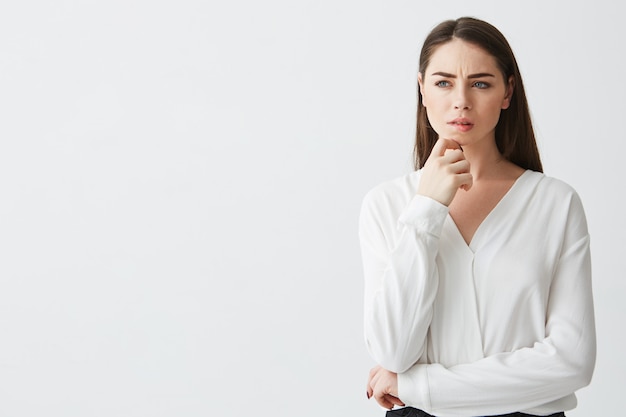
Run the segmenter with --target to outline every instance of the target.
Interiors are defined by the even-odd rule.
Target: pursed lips
[[[467,132],[473,128],[473,123],[469,120],[471,119],[463,118],[457,118],[447,123],[455,129],[460,132]]]
[[[465,118],[457,118],[449,122],[448,123],[448,124],[457,125],[472,125],[471,121],[469,119]]]

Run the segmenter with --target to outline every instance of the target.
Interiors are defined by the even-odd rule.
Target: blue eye
[[[450,86],[450,83],[448,81],[442,80],[441,81],[437,81],[435,84],[435,86],[442,87],[446,87]]]
[[[478,81],[479,82],[475,82],[474,85],[475,87],[480,89],[484,89],[489,87],[489,84],[484,82]]]

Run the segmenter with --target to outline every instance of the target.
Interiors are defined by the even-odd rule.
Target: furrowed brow
[[[472,74],[467,77],[471,79],[476,78],[490,77],[494,77],[496,76],[490,73],[475,73],[477,74]]]
[[[436,72],[431,74],[433,75],[431,76],[440,76],[448,78],[456,78],[456,75],[444,72]]]
[[[477,74],[472,74],[467,77],[471,79],[487,77],[495,77],[495,75],[490,73],[475,73]],[[449,73],[439,71],[431,74],[433,75],[431,76],[441,76],[447,78],[456,78],[456,75]]]

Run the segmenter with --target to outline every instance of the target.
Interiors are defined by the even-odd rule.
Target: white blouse
[[[365,280],[364,328],[367,348],[375,361],[384,368],[398,373],[399,398],[406,404],[438,416],[481,416],[521,411],[542,416],[576,407],[575,391],[589,384],[594,369],[596,352],[589,238],[583,206],[576,192],[562,181],[528,170],[523,173],[477,229],[469,245],[465,242],[445,206],[427,197],[415,195],[420,176],[419,170],[375,187],[363,199],[359,230]]]

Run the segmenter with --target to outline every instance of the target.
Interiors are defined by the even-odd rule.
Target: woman
[[[589,384],[595,363],[595,334],[588,230],[582,204],[575,191],[562,181],[543,175],[520,72],[508,42],[496,28],[480,19],[462,18],[441,23],[427,36],[420,55],[418,82],[419,86],[415,156],[416,171],[373,188],[364,198],[360,220],[360,237],[365,279],[365,337],[369,352],[378,365],[368,374],[367,395],[386,408],[404,407],[388,415],[443,416],[544,415],[562,416],[576,406],[575,391]]]

